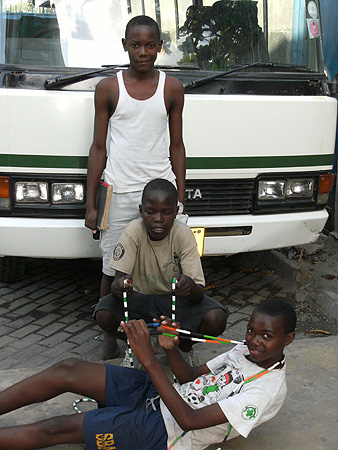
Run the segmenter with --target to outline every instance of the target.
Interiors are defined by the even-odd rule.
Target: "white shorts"
[[[109,262],[116,244],[125,226],[133,219],[140,217],[139,206],[141,203],[142,194],[143,190],[140,191],[121,193],[114,193],[113,192],[108,216],[107,229],[108,230],[100,232],[100,249],[102,256],[102,272],[108,276],[114,276],[116,271],[109,266]]]

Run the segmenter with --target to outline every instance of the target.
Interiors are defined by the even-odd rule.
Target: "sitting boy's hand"
[[[114,297],[123,298],[123,293],[125,289],[127,294],[128,299],[131,295],[133,291],[133,281],[131,277],[132,276],[127,275],[117,278],[115,278],[111,286],[111,291]]]
[[[192,284],[193,282],[190,277],[181,274],[176,277],[177,282],[175,288],[175,293],[177,296],[186,297],[190,295],[191,294]]]

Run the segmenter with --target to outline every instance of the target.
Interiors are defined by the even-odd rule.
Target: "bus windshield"
[[[0,64],[27,66],[94,68],[110,65],[120,65],[128,63],[128,56],[123,50],[121,42],[127,21],[134,16],[144,14],[152,17],[159,24],[163,41],[163,49],[156,62],[161,66],[200,68],[209,71],[224,71],[234,67],[258,62],[305,68],[314,72],[324,72],[319,0],[91,0],[32,0],[28,1],[0,0]],[[256,65],[249,70],[261,71],[263,66]]]

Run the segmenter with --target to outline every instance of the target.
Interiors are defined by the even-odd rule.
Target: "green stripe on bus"
[[[3,166],[11,167],[54,168],[68,168],[72,169],[83,168],[87,168],[87,163],[88,157],[82,156],[57,156],[35,155],[16,155],[4,154],[0,156],[0,165]]]
[[[187,158],[187,169],[238,169],[261,168],[284,168],[301,167],[329,165],[333,165],[333,154],[327,155],[316,155],[294,156],[272,156],[250,157],[193,157]]]
[[[251,169],[255,168],[259,169],[278,168],[306,167],[317,166],[331,166],[333,163],[333,154],[325,154],[323,155],[273,156],[247,157],[187,157],[186,165],[188,169],[206,170],[207,169]],[[87,166],[88,157],[84,156],[58,156],[36,155],[20,155],[0,154],[0,165],[8,167],[56,168],[79,169],[85,169]]]

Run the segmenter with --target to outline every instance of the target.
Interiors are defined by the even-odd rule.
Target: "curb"
[[[328,291],[322,291],[324,292],[320,293],[316,300],[316,303],[324,308],[327,313],[333,318],[337,321],[338,321],[338,296],[336,293]]]
[[[296,261],[288,259],[287,257],[277,250],[271,250],[270,254],[266,261],[266,265],[271,269],[278,269],[279,275],[283,277],[296,282],[305,277],[309,277],[308,271],[303,269],[298,265]]]

